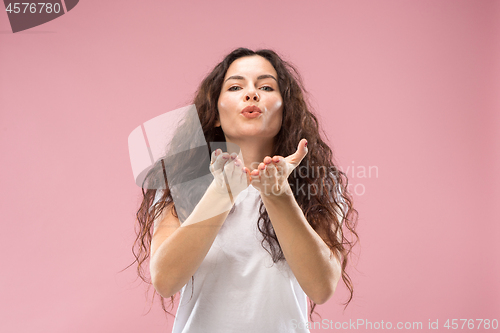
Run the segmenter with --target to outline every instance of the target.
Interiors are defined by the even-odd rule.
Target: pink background
[[[173,319],[165,320],[157,297],[151,312],[146,315],[152,295],[146,298],[146,286],[136,279],[135,266],[119,272],[133,261],[134,215],[140,201],[140,189],[134,184],[126,139],[134,128],[157,115],[189,104],[199,82],[224,55],[236,47],[273,48],[298,67],[343,169],[376,166],[378,173],[365,178],[350,174],[350,182],[357,186],[356,206],[360,213],[358,259],[352,274],[355,285],[355,298],[344,313],[340,303],[346,299],[346,289],[341,285],[333,299],[318,308],[322,318],[340,322],[363,319],[373,322],[423,322],[439,320],[440,331],[446,318],[500,319],[499,215],[500,125],[500,1],[324,1],[306,5],[302,0],[285,5],[276,1],[229,2],[223,1],[81,1],[71,12],[49,23],[12,35],[5,11],[0,12],[0,91],[1,215],[0,332],[168,332]]]

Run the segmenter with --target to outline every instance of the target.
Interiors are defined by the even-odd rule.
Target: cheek
[[[226,103],[224,101],[220,100],[218,102],[218,106],[219,110],[222,109],[224,109],[226,107]]]
[[[275,106],[278,110],[278,108],[282,109],[282,105],[283,105],[282,99],[280,99],[276,101]]]
[[[273,119],[281,126],[283,114],[283,104],[281,100],[277,100],[273,106],[274,111],[275,110]]]
[[[226,111],[223,107],[219,107],[218,110],[219,123],[221,124],[222,123],[227,119],[227,115],[225,111]]]
[[[234,107],[235,101],[235,96],[229,95],[226,93],[224,92],[219,96],[218,103],[219,108],[226,109],[226,110],[231,108]]]
[[[223,118],[228,118],[229,113],[230,115],[230,110],[234,109],[233,108],[231,103],[227,101],[221,100],[218,103],[218,107],[219,115],[222,121]]]
[[[219,123],[223,121],[226,117],[225,118],[226,112],[226,107],[227,109],[226,103],[222,102],[224,101],[219,100],[217,106],[219,118]]]

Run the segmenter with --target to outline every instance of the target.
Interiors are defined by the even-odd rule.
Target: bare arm
[[[341,266],[338,258],[332,252],[323,240],[321,236],[312,228],[306,219],[300,207],[291,193],[288,192],[280,196],[261,196],[265,206],[286,260],[300,285],[309,298],[318,304],[325,303],[334,293],[339,280],[341,276]]]
[[[232,205],[228,196],[222,196],[210,187],[193,212],[182,225],[176,217],[171,212],[172,206],[167,207],[154,232],[151,247],[151,256],[150,269],[153,285],[160,295],[166,298],[172,296],[182,288],[196,271],[208,252],[217,234],[225,220]],[[204,220],[206,211],[222,212],[222,213]]]
[[[325,242],[326,236],[318,234],[310,225],[293,195],[287,180],[290,174],[300,163],[307,153],[306,140],[301,140],[297,152],[285,158],[278,156],[272,158],[266,157],[256,170],[251,171],[252,183],[261,193],[261,197],[265,206],[286,260],[300,285],[309,298],[318,304],[324,303],[332,296],[341,277],[341,266],[338,253],[333,253]]]
[[[199,267],[211,247],[233,204],[233,200],[229,195],[224,179],[228,180],[233,195],[237,196],[247,184],[247,177],[242,168],[225,169],[225,176],[221,173],[214,172],[215,179],[193,211],[182,225],[172,213],[172,205],[168,206],[156,221],[151,246],[151,252],[150,271],[153,285],[160,295],[166,298],[175,294],[186,284]],[[221,157],[230,155],[225,153],[217,155],[215,164],[223,167],[228,159]]]

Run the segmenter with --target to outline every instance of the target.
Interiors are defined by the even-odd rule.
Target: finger
[[[265,165],[266,164],[267,165],[271,163],[272,161],[271,157],[267,156],[266,156],[263,161]]]
[[[221,155],[219,154],[223,152],[219,149],[216,149],[216,150],[212,152],[211,157],[211,163],[212,165],[215,161],[218,155]]]
[[[251,183],[254,187],[258,187],[260,184],[260,180],[259,173],[258,169],[254,169],[256,170],[252,170],[252,171],[249,175],[250,181],[250,185]]]
[[[265,170],[265,166],[266,167],[264,163],[260,163],[258,166],[258,168],[252,171],[251,174],[251,180],[252,184],[256,182],[258,182],[260,183],[262,175],[262,171]]]
[[[280,156],[276,156],[274,157],[273,158],[273,162],[276,168],[277,172],[276,171],[277,176],[281,176],[285,174],[286,166],[286,162],[284,158]]]
[[[266,176],[271,177],[275,179],[277,178],[277,171],[276,167],[274,163],[270,163],[272,164],[267,165],[265,172]]]
[[[244,167],[243,170],[244,174],[245,173],[247,181],[247,185],[250,185],[252,181],[251,173],[249,169],[246,167]]]
[[[251,173],[252,176],[258,176],[259,174],[259,166],[257,166],[257,169],[252,170]]]
[[[216,170],[222,170],[222,169],[229,158],[229,156],[227,153],[223,153],[219,155],[218,155],[213,165],[215,171]]]
[[[243,161],[242,161],[238,158],[236,158],[234,162],[235,168],[241,171],[241,173],[246,173],[250,174],[250,172],[244,165]]]
[[[283,160],[283,157],[278,155],[275,156],[274,155],[272,159],[273,163],[278,163],[282,158]]]
[[[224,166],[224,170],[227,176],[232,176],[234,171],[236,168],[235,164],[235,160],[233,160],[231,156],[228,156],[228,159],[225,165]]]
[[[220,155],[220,156],[224,163],[223,166],[224,169],[230,165],[232,161],[230,156],[229,153],[225,152]]]
[[[261,178],[265,175],[266,165],[264,163],[260,163],[258,168],[259,174],[259,178],[263,179]]]
[[[298,146],[297,151],[293,154],[287,157],[288,162],[296,166],[301,162],[306,155],[308,151],[307,144],[307,139],[303,139],[299,142]]]

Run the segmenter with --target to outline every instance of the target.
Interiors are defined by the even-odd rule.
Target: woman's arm
[[[220,152],[212,160],[212,172],[215,178],[196,207],[182,225],[172,213],[172,205],[167,206],[156,221],[151,246],[150,272],[153,285],[160,295],[166,298],[175,294],[186,284],[199,267],[209,250],[228,214],[233,204],[234,200],[229,194],[226,180],[229,184],[232,194],[235,198],[247,185],[248,177],[239,166],[237,158],[230,159],[228,154]],[[227,161],[232,161],[223,174],[221,170]]]
[[[332,252],[317,232],[311,227],[291,192],[287,191],[281,195],[262,195],[262,199],[267,211],[277,237],[286,260],[300,285],[309,298],[317,304],[322,304],[332,297],[341,276],[341,266],[338,258]]]
[[[221,195],[210,186],[192,213],[182,225],[172,213],[172,205],[166,207],[163,214],[159,218],[152,238],[151,251],[150,272],[153,285],[160,295],[167,298],[178,292],[189,280],[198,268],[208,252],[216,236],[227,216],[232,205],[228,196]],[[223,212],[209,218],[205,218],[210,211],[215,212]]]
[[[326,239],[326,235],[320,235],[309,224],[294,197],[287,180],[294,168],[298,166],[307,153],[307,141],[302,139],[296,153],[285,158],[277,156],[272,158],[266,157],[256,170],[251,171],[252,183],[261,193],[261,197],[264,204],[286,260],[302,288],[309,298],[318,304],[324,303],[332,296],[341,277],[341,265],[337,253],[333,253],[323,239]]]

